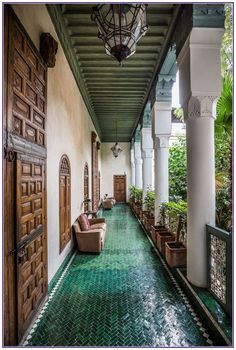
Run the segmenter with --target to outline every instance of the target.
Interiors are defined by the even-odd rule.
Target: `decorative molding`
[[[201,28],[199,27],[212,28],[224,28],[224,22],[225,18],[224,9],[224,4],[208,4],[197,3],[193,4],[189,4],[183,5],[182,13],[179,18],[177,24],[175,33],[174,40],[176,44],[176,55],[178,56],[191,31],[193,27]]]
[[[45,62],[47,66],[47,67],[51,68],[55,67],[56,59],[56,54],[58,50],[58,44],[56,40],[54,39],[50,33],[42,33],[40,36],[40,53]]]
[[[154,146],[155,150],[157,148],[168,148],[169,146],[169,141],[170,135],[155,135]]]
[[[211,118],[215,119],[216,118],[216,114],[215,112],[218,96],[210,95],[208,96],[191,96],[190,98],[184,107],[184,115],[185,121],[194,119],[199,118]]]
[[[91,118],[98,133],[101,139],[101,133],[99,125],[94,111],[90,100],[88,92],[82,77],[82,73],[81,73],[76,55],[71,43],[70,38],[67,32],[67,28],[60,7],[60,5],[51,3],[46,5],[53,24],[56,31],[64,52],[74,76],[77,84],[89,113]]]
[[[93,131],[91,133],[91,139],[92,143],[95,143],[97,138],[97,134]]]
[[[142,123],[142,127],[150,127],[151,125],[152,118],[151,113],[151,101],[148,101],[148,102],[145,107],[143,117]]]
[[[3,141],[4,145],[8,150],[12,150],[14,152],[18,152],[22,153],[27,154],[30,156],[38,157],[43,158],[47,158],[47,150],[46,148],[35,143],[29,141],[17,135],[10,132],[6,132],[4,129],[3,137]]]
[[[153,156],[153,148],[148,148],[150,149],[144,149],[141,151],[142,157],[142,159],[147,158],[151,158],[152,160]]]

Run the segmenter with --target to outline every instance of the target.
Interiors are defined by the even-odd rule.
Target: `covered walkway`
[[[108,235],[105,248],[100,255],[84,254],[79,254],[70,260],[62,275],[53,281],[54,285],[49,295],[49,301],[45,305],[24,344],[30,346],[173,346],[209,346],[213,344],[206,329],[167,267],[163,264],[134,216],[127,205],[118,205],[110,211],[103,212],[108,226]]]

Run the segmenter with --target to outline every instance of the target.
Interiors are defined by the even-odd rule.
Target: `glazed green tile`
[[[145,346],[208,346],[207,342],[182,298],[173,284],[169,276],[144,233],[137,220],[126,205],[117,205],[110,211],[105,211],[99,215],[105,216],[108,228],[105,248],[100,255],[78,253],[66,273],[37,326],[29,341],[28,346]]]

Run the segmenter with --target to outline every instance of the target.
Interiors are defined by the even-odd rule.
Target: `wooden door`
[[[92,206],[93,210],[98,210],[99,198],[99,183],[98,164],[98,148],[96,140],[97,136],[95,132],[92,132]]]
[[[63,155],[60,162],[59,185],[59,207],[60,229],[60,253],[64,249],[67,244],[71,239],[71,190],[70,165],[68,157],[65,155]]]
[[[45,215],[45,160],[34,158],[24,155],[17,154],[16,177],[16,216],[16,245],[18,253],[16,256],[17,262],[17,289],[18,311],[18,331],[19,339],[23,336],[45,296],[47,291],[47,248],[46,244]]]
[[[117,202],[126,202],[126,175],[114,175],[114,196]]]
[[[4,337],[5,345],[15,345],[20,341],[39,309],[40,304],[44,302],[47,292],[47,260],[46,195],[46,125],[47,69],[39,54],[11,8],[8,5],[5,9],[4,27],[6,40],[4,44],[5,54],[5,61],[4,70],[5,74],[4,85],[5,96],[4,135],[4,168],[5,175],[4,184],[5,200],[4,215],[5,219],[4,226],[4,313]]]
[[[86,162],[84,170],[84,201],[88,200],[89,198],[89,178],[88,165]],[[89,202],[84,202],[84,210],[85,212],[88,211],[89,206],[88,203]]]

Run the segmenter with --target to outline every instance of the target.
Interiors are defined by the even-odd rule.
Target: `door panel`
[[[114,196],[117,202],[126,202],[126,176],[124,175],[114,175]]]
[[[65,155],[63,155],[60,162],[59,179],[59,192],[60,196],[59,199],[59,203],[60,237],[60,253],[71,239],[71,186],[70,171],[70,167],[69,158]]]
[[[5,345],[15,345],[19,343],[47,294],[47,249],[46,216],[46,124],[47,70],[39,54],[10,6],[6,5],[5,10],[5,21],[4,25],[6,42],[4,44],[6,63],[4,67],[6,101],[5,105],[4,126],[5,137],[4,141],[5,155],[5,184],[4,188],[5,196],[5,208],[4,239],[6,249],[4,260],[6,268],[4,283],[5,307],[4,311],[5,327]]]
[[[34,316],[38,306],[45,298],[47,291],[47,256],[45,224],[45,161],[38,159],[31,159],[22,155],[17,155],[16,178],[17,187],[16,188],[16,212],[17,216],[16,221],[16,230],[17,252],[16,256],[17,264],[17,289],[18,311],[18,333],[19,339],[23,336]]]

